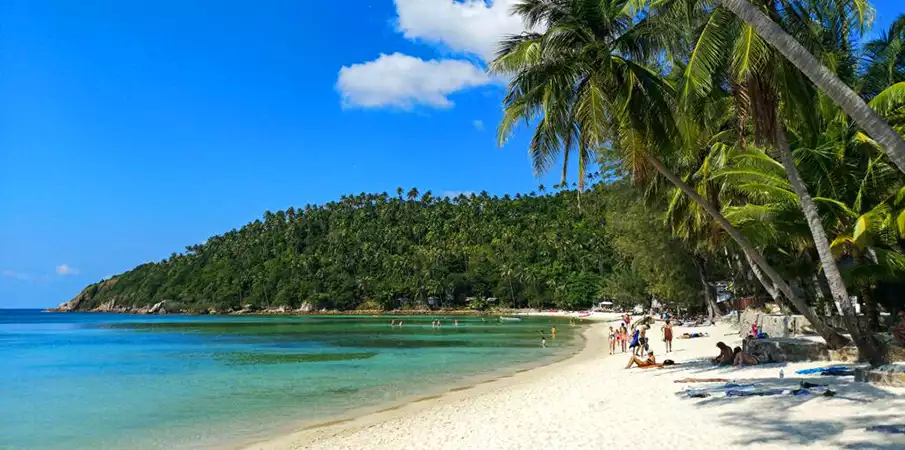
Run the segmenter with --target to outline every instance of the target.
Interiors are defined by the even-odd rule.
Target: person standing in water
[[[546,346],[546,340],[543,329],[540,331],[541,337],[541,342],[542,348],[545,348]]]
[[[553,339],[555,339],[556,335],[556,330],[555,326],[551,328],[551,334]]]

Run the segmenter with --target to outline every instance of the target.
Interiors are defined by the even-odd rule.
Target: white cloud
[[[475,129],[480,130],[484,130],[485,126],[482,120],[474,120],[472,123]]]
[[[34,279],[34,276],[29,274],[10,270],[2,269],[4,270],[0,270],[0,276],[7,278],[11,278],[24,281],[30,281]]]
[[[66,264],[63,264],[56,267],[56,271],[57,275],[63,276],[72,275],[76,275],[80,272],[78,269],[71,267]]]
[[[511,14],[511,8],[518,0],[496,0],[488,4],[485,0],[395,0],[397,13],[396,24],[399,31],[408,39],[425,41],[442,45],[452,51],[476,55],[486,61],[492,59],[496,52],[500,41],[504,36],[521,33],[525,28],[520,18]]]
[[[454,103],[447,97],[452,93],[469,88],[491,83],[490,77],[480,69],[466,61],[456,60],[426,60],[398,53],[388,55],[383,53],[374,61],[342,67],[339,73],[337,88],[341,94],[344,107],[376,108],[383,107],[393,107],[403,109],[410,109],[416,105],[424,105],[438,108],[450,108]]]

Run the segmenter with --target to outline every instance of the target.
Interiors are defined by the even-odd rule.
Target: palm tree
[[[698,38],[685,71],[682,93],[684,105],[698,93],[707,91],[721,72],[731,74],[732,83],[739,94],[735,95],[742,125],[748,116],[752,119],[755,142],[759,145],[770,146],[778,152],[793,190],[800,203],[834,300],[843,310],[849,329],[862,351],[875,363],[880,364],[879,352],[870,338],[862,334],[854,325],[854,309],[843,278],[830,248],[829,240],[820,218],[817,206],[799,172],[786,135],[786,124],[781,115],[807,111],[810,106],[818,103],[818,95],[810,95],[807,84],[796,70],[785,68],[785,61],[774,55],[754,33],[754,27],[744,23],[738,25],[719,7],[709,13],[709,17]],[[800,26],[793,17],[801,11],[785,9],[782,13],[793,16],[784,21],[799,28],[798,32],[814,42],[826,38],[827,32],[814,32],[810,26]],[[845,55],[845,48],[834,48],[847,45],[848,33],[840,32],[828,39],[830,45],[823,45],[825,51],[838,50],[837,54]],[[832,24],[844,21],[845,17],[829,14],[824,20]],[[782,17],[770,2],[767,6],[772,16]],[[805,123],[809,123],[814,115],[811,110],[810,117],[800,118]],[[804,14],[808,14],[810,5],[803,5]],[[779,28],[771,19],[770,24]],[[844,61],[838,66],[845,67]]]
[[[643,61],[652,60],[652,50],[663,46],[645,19],[636,22],[631,13],[634,2],[629,0],[523,0],[514,6],[513,11],[522,17],[528,29],[546,28],[544,33],[525,33],[507,38],[490,67],[493,72],[512,77],[504,103],[504,117],[499,128],[500,143],[505,142],[518,121],[538,119],[529,148],[536,172],[544,173],[559,154],[578,152],[580,179],[584,179],[584,168],[592,153],[607,144],[618,150],[635,181],[644,182],[654,169],[699,205],[730,235],[746,254],[813,325],[832,347],[842,346],[847,340],[829,327],[814,314],[756,248],[715,207],[669,169],[654,152],[668,152],[673,148],[676,125],[673,121],[670,99],[674,94],[672,86]]]
[[[867,105],[865,101],[789,34],[759,9],[752,5],[746,0],[723,0],[721,4],[730,10],[752,28],[768,43],[775,48],[803,73],[823,92],[829,97],[849,116],[871,136],[878,141],[890,159],[901,170],[905,174],[905,140],[879,115]],[[856,4],[865,4],[861,0]],[[867,8],[861,7],[862,13]]]
[[[891,85],[905,81],[905,13],[894,21],[887,30],[882,31],[879,38],[867,42],[864,46],[865,73],[861,85],[862,94],[867,98],[871,99]]]

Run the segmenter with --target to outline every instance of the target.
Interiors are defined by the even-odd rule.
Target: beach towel
[[[720,382],[729,382],[729,379],[721,378],[682,378],[684,379],[675,380],[674,383],[699,383]]]
[[[760,391],[750,390],[729,389],[725,391],[726,397],[737,397],[760,396],[765,396],[780,395],[786,391],[782,389],[772,389]]]
[[[639,344],[639,340],[640,330],[636,329],[633,334],[631,344],[630,342],[629,348],[633,348],[638,346]]]
[[[759,391],[755,390],[748,390],[730,389],[726,391],[726,397],[733,397],[763,396],[786,395],[800,396],[807,395],[821,395],[829,397],[835,395],[835,392],[823,387],[819,388],[814,388],[810,389],[806,388],[802,388],[791,390],[785,389],[771,389]]]
[[[839,376],[854,375],[854,370],[847,366],[833,366],[829,367],[807,369],[797,370],[795,373],[801,375],[818,374],[830,376]]]
[[[895,425],[878,425],[865,428],[869,431],[874,431],[886,433],[897,434],[905,434],[905,425],[901,424]]]

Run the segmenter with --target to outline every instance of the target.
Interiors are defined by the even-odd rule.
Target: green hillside
[[[207,240],[165,260],[142,265],[106,281],[90,285],[68,306],[72,309],[136,310],[166,300],[166,309],[187,311],[234,310],[250,304],[258,308],[369,309],[419,308],[432,303],[446,307],[465,307],[473,299],[498,298],[500,306],[554,306],[564,308],[588,306],[600,296],[604,278],[611,270],[614,255],[604,234],[601,193],[583,193],[580,204],[576,191],[564,190],[551,194],[492,197],[485,193],[449,198],[399,189],[396,194],[358,194],[323,205],[265,213],[263,219]]]

